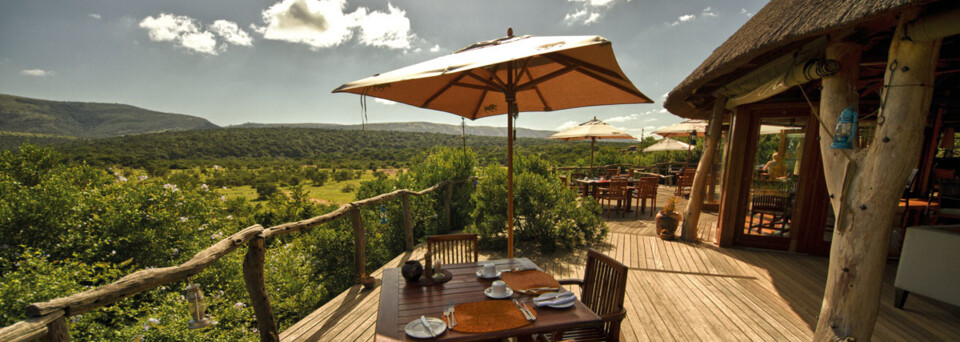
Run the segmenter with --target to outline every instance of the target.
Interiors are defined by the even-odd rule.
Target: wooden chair
[[[940,224],[940,219],[960,220],[960,180],[948,179],[941,179],[939,183],[939,191],[933,195],[928,203],[927,209],[928,213],[934,216],[933,222]],[[937,203],[936,207],[931,203]]]
[[[568,185],[570,189],[575,191],[579,193],[582,193],[583,188],[582,184],[575,180],[587,178],[585,173],[572,173],[570,176]]]
[[[638,218],[640,212],[646,210],[646,201],[651,199],[650,216],[653,216],[656,206],[656,202],[659,183],[659,177],[641,177],[639,185],[635,188],[635,192],[632,191],[628,193],[630,195],[628,199],[629,200],[637,199],[637,207],[635,211],[635,218]]]
[[[601,205],[604,199],[607,201],[607,213],[609,214],[611,208],[610,205],[613,199],[617,201],[618,208],[625,207],[623,200],[627,199],[628,182],[623,179],[613,179],[609,184],[610,187],[600,193]]]
[[[676,185],[676,190],[675,194],[679,196],[683,196],[686,189],[692,188],[693,183],[696,172],[696,169],[691,168],[687,168],[682,170],[678,177]]]
[[[767,228],[778,230],[782,237],[786,230],[786,224],[788,223],[787,214],[790,199],[788,194],[779,191],[761,190],[756,190],[751,196],[750,222],[748,232],[757,227],[757,232],[761,234],[764,227],[764,215],[771,215]],[[754,216],[760,214],[758,225],[753,225]],[[775,227],[779,222],[779,228]]]
[[[434,260],[439,260],[443,265],[474,262],[478,262],[478,236],[475,234],[450,234],[446,235],[436,235],[427,237],[427,252],[425,259],[427,265],[432,265]]]
[[[561,285],[579,285],[581,290],[580,297],[581,302],[603,319],[604,323],[599,326],[566,331],[555,332],[547,340],[592,341],[619,341],[621,321],[626,317],[626,311],[623,305],[625,296],[628,267],[614,259],[589,248],[587,256],[584,279],[565,279],[559,281]]]

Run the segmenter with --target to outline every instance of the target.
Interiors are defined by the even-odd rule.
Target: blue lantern
[[[380,223],[384,224],[388,223],[387,214],[387,209],[385,205],[381,205],[379,209]]]
[[[829,146],[833,149],[853,149],[853,142],[856,138],[857,124],[858,115],[856,109],[851,106],[843,110],[838,119],[834,135],[834,142]]]

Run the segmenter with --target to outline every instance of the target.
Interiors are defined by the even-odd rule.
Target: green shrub
[[[353,179],[355,175],[355,173],[349,170],[345,169],[335,170],[332,176],[333,178],[336,182],[340,182],[348,180]]]
[[[256,182],[253,186],[256,190],[258,195],[258,199],[267,199],[276,194],[279,190],[278,186],[274,183],[266,180]]]
[[[551,174],[547,164],[537,156],[518,156],[515,166],[514,189],[514,243],[516,248],[529,251],[551,252],[557,249],[571,249],[599,241],[607,231],[604,221],[600,217],[600,207],[596,201],[581,198],[562,184],[558,178]],[[499,165],[485,167],[483,173],[485,177],[480,180],[472,199],[475,208],[472,217],[475,224],[468,230],[481,236],[481,242],[485,248],[501,249],[506,247],[506,226],[507,170]]]

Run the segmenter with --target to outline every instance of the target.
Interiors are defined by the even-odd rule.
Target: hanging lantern
[[[690,131],[690,145],[695,146],[697,141],[697,132],[695,129]]]
[[[834,141],[829,147],[833,149],[853,149],[853,142],[856,138],[857,124],[858,115],[855,108],[851,106],[843,110],[838,119],[834,135]]]
[[[206,327],[212,323],[208,315],[205,314],[206,307],[199,284],[190,284],[185,289],[186,293],[185,297],[189,305],[191,319],[189,322],[189,329],[197,329]]]
[[[388,223],[387,214],[387,209],[385,205],[381,205],[379,209],[380,223],[384,224]]]

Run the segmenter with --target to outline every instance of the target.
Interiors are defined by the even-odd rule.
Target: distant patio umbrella
[[[692,145],[675,140],[671,138],[664,138],[658,142],[643,149],[642,152],[669,151],[689,151]]]
[[[688,137],[692,135],[691,132],[695,131],[698,137],[704,137],[708,123],[703,120],[683,120],[685,121],[659,129],[652,133],[665,137],[675,138],[676,137]],[[796,129],[794,127],[775,125],[760,125],[760,135],[780,134],[782,130]]]
[[[624,132],[612,126],[601,121],[594,117],[594,119],[549,136],[548,139],[554,139],[567,141],[572,140],[582,140],[591,139],[591,154],[590,165],[591,177],[593,176],[594,156],[594,146],[597,139],[636,139]]]
[[[377,97],[424,108],[448,112],[473,120],[494,115],[508,114],[507,203],[508,257],[513,258],[513,121],[521,111],[549,111],[587,106],[653,102],[636,88],[623,73],[616,60],[610,41],[598,36],[558,36],[554,37],[514,36],[510,28],[506,37],[474,44],[451,54],[342,85],[332,92],[346,92]]]

